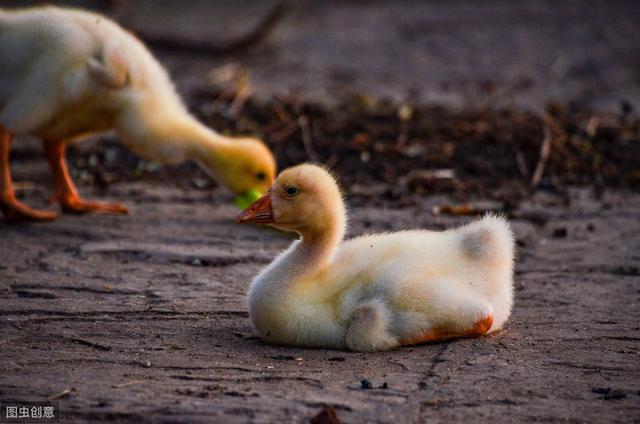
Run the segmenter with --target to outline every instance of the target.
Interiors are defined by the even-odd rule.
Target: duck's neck
[[[181,106],[161,108],[151,104],[137,103],[130,106],[118,119],[117,128],[120,138],[132,151],[144,158],[163,164],[176,164],[189,160],[201,161],[204,157],[210,162],[212,158],[223,157],[225,148],[230,144],[228,138],[205,126],[192,116]]]
[[[328,267],[333,261],[337,250],[344,236],[346,228],[346,220],[343,206],[340,204],[340,210],[336,210],[334,215],[326,219],[322,228],[308,229],[299,229],[302,238],[292,243],[290,247],[277,258],[272,264],[258,279],[256,283],[262,285],[272,293],[277,295],[293,290],[300,284],[304,284],[308,278],[312,279],[316,275]]]

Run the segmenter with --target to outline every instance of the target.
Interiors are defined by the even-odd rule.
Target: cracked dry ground
[[[513,422],[526,421],[629,422],[640,419],[640,372],[638,368],[640,343],[640,195],[608,192],[600,201],[584,190],[573,190],[569,207],[542,193],[520,206],[521,217],[545,215],[546,225],[522,218],[512,221],[518,240],[515,310],[505,330],[489,337],[453,341],[372,354],[267,346],[255,337],[242,300],[250,279],[291,240],[278,232],[232,224],[236,212],[223,192],[164,187],[145,181],[113,184],[104,195],[127,202],[132,208],[132,216],[64,216],[53,224],[0,224],[0,400],[21,399],[41,400],[72,387],[71,395],[61,401],[68,422],[92,422],[99,419],[130,422],[307,422],[326,405],[334,406],[342,422]],[[351,233],[420,227],[439,229],[461,222],[461,218],[435,217],[430,211],[437,199],[427,198],[406,209],[353,207]],[[36,190],[26,197],[32,203],[43,195]],[[361,388],[363,378],[371,382],[372,389]]]

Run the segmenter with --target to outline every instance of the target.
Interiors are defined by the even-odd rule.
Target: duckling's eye
[[[291,186],[285,188],[285,192],[289,197],[293,197],[298,194],[299,191],[298,188]]]
[[[258,172],[256,175],[257,180],[260,181],[265,181],[266,179],[266,173],[262,172]]]

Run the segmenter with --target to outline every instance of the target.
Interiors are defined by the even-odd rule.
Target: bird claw
[[[85,201],[78,198],[69,198],[61,200],[61,205],[64,211],[70,213],[79,214],[90,213],[113,214],[124,215],[129,213],[128,208],[120,203],[113,203],[99,202]]]
[[[14,198],[0,199],[0,208],[1,208],[6,220],[11,221],[31,220],[32,221],[52,221],[58,218],[59,214],[57,212],[49,211],[44,211],[33,209],[25,205],[21,202]]]

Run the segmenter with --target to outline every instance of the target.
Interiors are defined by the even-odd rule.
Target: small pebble
[[[566,227],[559,227],[555,229],[554,229],[552,234],[554,238],[564,238],[567,236],[568,232]]]
[[[609,387],[605,388],[601,387],[595,387],[597,388],[592,388],[592,392],[595,393],[604,395],[603,398],[605,400],[609,400],[622,399],[627,397],[623,390],[613,389]]]

